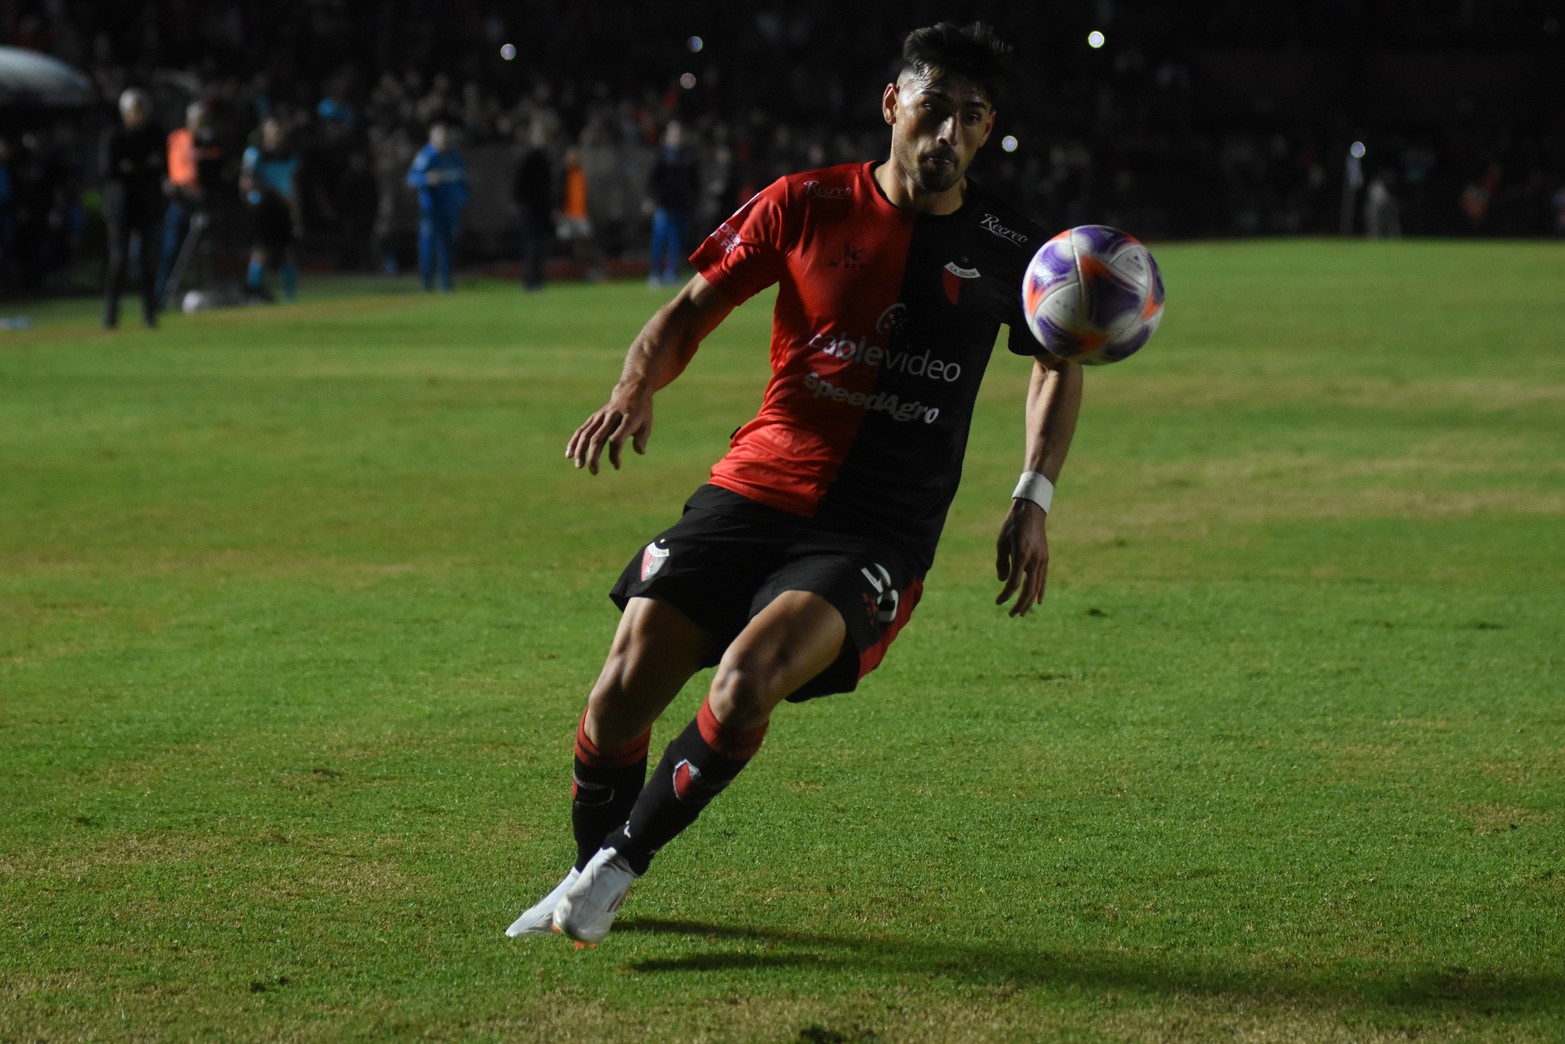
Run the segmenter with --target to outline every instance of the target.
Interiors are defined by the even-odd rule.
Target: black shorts
[[[714,638],[714,651],[705,666],[712,666],[750,620],[784,591],[807,591],[824,597],[840,611],[848,635],[838,661],[787,698],[793,702],[855,689],[859,680],[879,665],[889,645],[907,621],[922,595],[922,581],[901,553],[880,542],[817,529],[806,519],[778,511],[716,486],[705,485],[691,497],[680,520],[639,551],[626,566],[610,594],[622,611],[632,597],[652,597],[675,606]]]
[[[294,242],[292,213],[286,200],[273,191],[260,191],[256,200],[250,206],[251,238],[252,246],[278,255],[291,246]]]

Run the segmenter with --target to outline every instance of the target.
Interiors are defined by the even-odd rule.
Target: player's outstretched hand
[[[573,434],[566,447],[566,458],[573,460],[576,468],[586,467],[595,476],[599,471],[601,457],[606,445],[609,462],[616,470],[621,467],[623,446],[628,439],[636,453],[644,455],[652,427],[652,411],[650,402],[643,405],[623,402],[617,394],[611,401],[593,413]]]
[[[1013,617],[1024,616],[1044,599],[1049,555],[1045,527],[1046,513],[1030,500],[1013,500],[1011,509],[1002,525],[997,544],[996,575],[1003,585],[995,604],[1004,605],[1014,594],[1015,600],[1007,614]]]

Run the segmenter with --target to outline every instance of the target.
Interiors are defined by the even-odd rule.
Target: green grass
[[[1053,576],[1044,609],[1020,622],[995,609],[992,540],[1019,464],[1024,363],[1000,354],[982,396],[966,477],[923,605],[886,664],[857,694],[781,710],[761,757],[638,886],[608,942],[583,953],[556,939],[504,940],[501,929],[565,868],[569,739],[616,617],[604,593],[620,563],[678,507],[759,399],[770,318],[762,301],[737,312],[660,402],[650,454],[595,480],[564,464],[564,438],[609,390],[625,346],[659,299],[639,285],[556,286],[539,296],[484,282],[435,299],[377,282],[307,282],[298,304],[169,318],[160,332],[97,330],[90,302],[38,304],[30,330],[0,332],[0,1041],[188,1038],[850,1041],[1565,1038],[1565,542],[1565,253],[1558,244],[1297,242],[1161,246],[1170,301],[1163,331],[1141,357],[1088,377],[1087,406],[1051,521]],[[698,684],[677,701],[659,743],[694,710]]]

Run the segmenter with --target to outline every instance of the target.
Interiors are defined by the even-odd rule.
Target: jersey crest
[[[942,274],[942,283],[946,296],[952,305],[959,305],[963,282],[967,280],[974,280],[980,278],[980,272],[975,268],[964,267],[953,261],[947,263]]]

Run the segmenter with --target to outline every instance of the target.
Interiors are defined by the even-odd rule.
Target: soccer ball
[[[1123,360],[1143,347],[1159,325],[1164,303],[1164,287],[1158,267],[1147,247],[1127,233],[1104,225],[1085,225],[1066,230],[1043,244],[1029,263],[1022,285],[1022,302],[1030,331],[1048,353],[1083,364],[1105,364]]]

